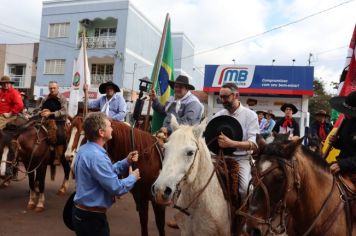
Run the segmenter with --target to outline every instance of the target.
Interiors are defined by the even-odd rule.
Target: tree
[[[326,111],[329,114],[331,114],[331,108],[329,102],[329,101],[332,96],[325,91],[324,84],[317,78],[315,78],[313,83],[314,93],[313,97],[311,97],[309,101],[309,105],[308,109],[311,115],[311,123],[314,119],[313,115],[317,112],[322,109]]]

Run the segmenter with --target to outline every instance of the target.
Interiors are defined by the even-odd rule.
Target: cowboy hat
[[[330,117],[330,115],[324,110],[319,110],[316,114],[315,112],[315,116],[321,116]]]
[[[193,85],[189,84],[189,80],[187,76],[181,75],[179,75],[176,79],[175,81],[168,81],[168,82],[172,89],[173,87],[174,89],[175,84],[185,85],[188,89],[189,90],[195,90],[195,87]]]
[[[339,112],[349,115],[353,117],[356,117],[356,91],[352,91],[348,96],[340,96],[331,98],[329,102],[330,102],[331,107]]]
[[[5,83],[9,83],[14,84],[14,82],[10,80],[12,79],[8,76],[4,75],[5,76],[2,76],[0,80],[0,84]]]
[[[298,112],[298,110],[294,105],[289,103],[286,103],[282,105],[280,109],[281,109],[281,111],[285,112],[285,110],[287,107],[292,109],[292,113],[294,114]]]
[[[52,112],[54,112],[60,110],[62,106],[60,102],[57,98],[55,98],[51,97],[47,99],[43,104],[41,108],[42,110],[47,109]]]
[[[76,192],[75,192],[71,194],[66,203],[63,210],[63,220],[65,224],[70,230],[74,231],[74,227],[72,221],[72,209],[74,205],[74,197]]]
[[[109,86],[113,87],[113,88],[115,92],[115,93],[120,92],[120,90],[119,86],[112,82],[113,81],[108,81],[108,82],[100,84],[99,88],[99,92],[102,94],[105,94],[106,92],[106,88]]]
[[[262,113],[264,115],[268,114],[267,113],[263,111],[259,110],[260,111],[256,111],[256,114],[261,114]]]
[[[266,114],[266,115],[270,115],[273,119],[275,119],[275,115],[273,114],[272,110],[268,110]]]
[[[241,141],[243,136],[243,131],[241,126],[237,119],[231,116],[223,115],[212,119],[207,126],[204,134],[206,142],[210,151],[218,155],[220,148],[217,139],[218,136],[222,133],[229,138],[236,141]],[[223,151],[224,155],[230,155],[237,149],[233,148],[224,148]]]

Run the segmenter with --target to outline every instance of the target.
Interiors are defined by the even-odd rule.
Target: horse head
[[[204,143],[202,136],[206,126],[206,119],[199,125],[195,126],[179,125],[175,117],[172,115],[171,126],[173,131],[171,135],[168,139],[168,142],[164,144],[165,154],[162,171],[152,187],[152,193],[158,203],[165,205],[170,204],[175,196],[175,194],[184,184],[188,184],[194,181],[198,173],[198,167],[200,164],[200,159],[199,150],[203,146],[199,143]]]
[[[71,125],[68,131],[67,138],[68,136],[67,147],[67,148],[65,152],[65,156],[66,160],[71,161],[74,159],[78,148],[84,138],[83,125],[83,117],[77,116],[72,120]]]
[[[267,144],[262,147],[262,151],[259,155],[252,169],[252,178],[253,192],[249,195],[248,208],[246,227],[247,233],[254,235],[269,235],[267,234],[280,235],[286,233],[287,222],[285,221],[286,214],[285,210],[287,206],[293,204],[296,200],[297,192],[300,186],[300,177],[296,170],[297,168],[297,161],[295,155],[296,152],[301,145],[303,138],[295,140],[290,140],[287,135],[277,135],[273,143]]]

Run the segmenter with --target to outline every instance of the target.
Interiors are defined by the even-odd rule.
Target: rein
[[[261,173],[258,173],[257,167],[253,166],[256,173],[249,184],[256,184],[253,191],[248,194],[240,209],[237,210],[237,214],[256,222],[259,224],[264,224],[268,226],[268,230],[266,233],[278,234],[287,233],[286,225],[288,214],[286,204],[287,196],[293,186],[293,185],[288,177],[287,167],[291,168],[294,179],[294,184],[297,191],[297,195],[299,194],[300,184],[300,180],[299,173],[296,171],[297,167],[297,161],[294,157],[291,163],[281,158],[282,163],[277,164],[270,167]],[[287,188],[282,199],[278,202],[273,214],[271,214],[270,197],[266,186],[263,182],[264,177],[271,173],[271,172],[278,168],[282,168],[287,180]],[[340,213],[344,205],[345,200],[342,197],[347,195],[342,190],[340,184],[336,180],[334,175],[333,178],[333,182],[330,191],[327,196],[313,221],[304,233],[299,235],[308,236],[316,225],[328,203],[332,196],[336,185],[339,187],[341,193],[340,198],[340,203],[336,205],[332,212],[327,219],[322,225],[322,236],[332,226],[335,220]],[[247,205],[249,200],[255,192],[258,186],[262,188],[265,197],[267,210],[267,217],[265,218],[256,217],[241,210]],[[280,216],[280,223],[275,228],[273,225],[273,221],[277,212]],[[352,229],[348,224],[349,235],[351,235]]]

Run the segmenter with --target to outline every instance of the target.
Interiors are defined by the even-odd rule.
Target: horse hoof
[[[36,207],[34,211],[38,213],[43,212],[44,211],[44,207]]]
[[[35,209],[35,206],[37,205],[33,204],[28,204],[27,206],[27,210],[31,210]]]

